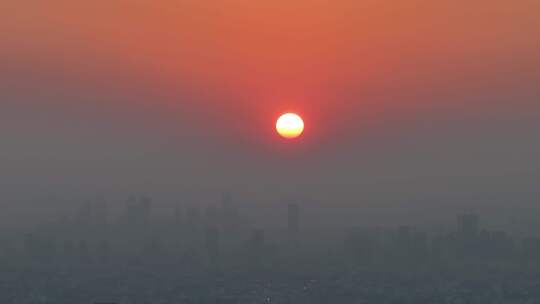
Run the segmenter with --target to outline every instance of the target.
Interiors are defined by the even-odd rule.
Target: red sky
[[[183,179],[187,178],[166,165],[176,161],[200,183],[216,172],[215,183],[235,169],[239,181],[250,180],[254,172],[271,172],[273,181],[280,175],[276,162],[287,168],[288,156],[300,163],[301,178],[327,174],[341,181],[372,174],[391,175],[395,172],[383,162],[406,168],[398,173],[409,176],[412,157],[424,168],[433,168],[433,164],[420,161],[431,148],[440,170],[424,169],[427,176],[458,167],[452,174],[476,174],[492,167],[494,172],[522,169],[535,160],[534,128],[539,126],[540,34],[540,2],[535,0],[503,1],[443,1],[421,0],[402,1],[242,0],[126,1],[7,1],[0,4],[0,67],[3,136],[12,144],[2,152],[14,174],[23,177],[41,167],[52,170],[42,155],[52,155],[57,167],[76,168],[63,170],[65,177],[88,172],[97,179],[100,173],[79,163],[86,158],[107,168],[132,149],[142,151],[131,161],[123,160],[123,170],[148,161],[156,177]],[[273,132],[273,121],[280,112],[297,111],[306,119],[306,136],[295,146],[283,146]],[[495,150],[494,160],[471,168],[466,145],[477,145],[476,154]],[[505,146],[528,152],[521,164],[507,163]],[[361,174],[364,165],[351,166],[346,164],[357,157],[369,159],[371,173]],[[370,160],[365,150],[374,150],[376,155],[387,155],[393,161]],[[25,170],[12,163],[27,163]],[[145,164],[135,171],[145,171]]]

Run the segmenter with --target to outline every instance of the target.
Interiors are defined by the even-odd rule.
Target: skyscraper
[[[208,256],[210,263],[215,265],[218,261],[219,255],[219,231],[216,226],[212,225],[206,228],[205,235],[205,244]]]
[[[289,203],[288,206],[288,230],[289,234],[296,235],[299,231],[300,212],[300,208],[298,204],[296,203]]]
[[[198,227],[200,223],[201,217],[201,213],[199,207],[193,204],[188,206],[186,213],[186,222],[190,229],[194,229]]]
[[[481,245],[479,241],[479,217],[475,214],[465,214],[458,217],[459,224],[460,226],[458,234],[458,239],[460,248],[458,248],[458,253],[465,256],[473,256],[478,254],[481,249]]]
[[[478,215],[474,214],[465,214],[460,216],[459,215],[458,219],[460,227],[460,232],[464,238],[469,239],[475,238],[478,235],[479,231],[479,219]]]
[[[231,194],[227,192],[223,195],[222,200],[222,222],[224,228],[226,232],[230,232],[235,230],[238,225],[238,215]]]

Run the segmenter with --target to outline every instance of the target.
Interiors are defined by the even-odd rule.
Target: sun
[[[280,116],[276,123],[276,129],[279,135],[285,138],[290,139],[296,138],[300,136],[303,132],[304,128],[304,123],[301,117],[294,113],[287,113]]]

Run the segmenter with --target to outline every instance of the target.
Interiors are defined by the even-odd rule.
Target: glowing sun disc
[[[292,113],[287,113],[280,116],[276,123],[276,129],[279,134],[283,137],[289,139],[295,138],[299,136],[303,133],[304,127],[304,123],[301,117],[296,114]]]

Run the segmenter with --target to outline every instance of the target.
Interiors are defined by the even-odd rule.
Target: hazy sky
[[[52,1],[6,0],[0,7],[0,190],[16,195],[59,192],[65,190],[93,193],[114,190],[120,192],[143,191],[155,192],[194,188],[229,188],[236,191],[301,191],[308,189],[323,199],[336,195],[338,200],[356,200],[351,193],[375,192],[420,194],[426,191],[444,193],[475,191],[491,197],[500,192],[531,192],[529,200],[539,198],[537,191],[540,172],[540,2],[536,0],[502,1],[440,1],[424,0],[402,1],[239,0],[127,1]],[[304,116],[307,131],[299,141],[285,142],[274,133],[274,121],[280,113],[293,110]]]

